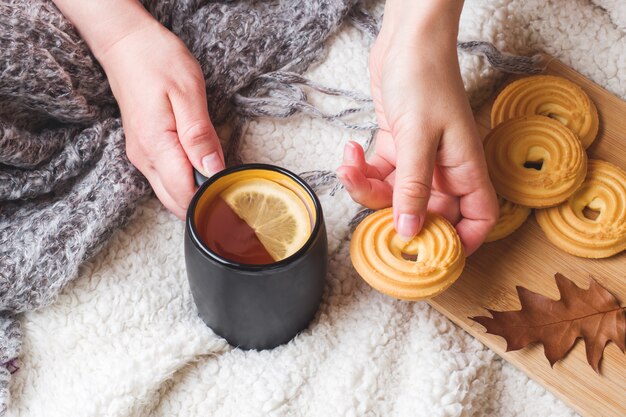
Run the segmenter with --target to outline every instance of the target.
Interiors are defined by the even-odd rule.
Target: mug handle
[[[204,176],[198,171],[194,168],[193,171],[195,182],[198,187],[199,187],[205,182],[209,179],[208,178]]]

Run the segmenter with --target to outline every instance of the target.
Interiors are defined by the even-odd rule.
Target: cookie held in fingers
[[[485,241],[486,243],[496,241],[507,237],[520,227],[526,220],[531,212],[530,208],[516,204],[506,200],[502,197],[498,197],[499,209],[499,216],[496,224],[487,237]]]
[[[408,242],[403,241],[397,234],[394,228],[392,208],[388,208],[372,213],[361,222],[352,235],[350,250],[352,263],[361,277],[376,290],[396,298],[407,300],[418,300],[433,297],[444,291],[460,276],[465,264],[465,256],[460,239],[452,225],[442,217],[428,212],[421,232]]]
[[[606,258],[626,250],[626,172],[614,165],[600,160],[590,160],[588,164],[588,170],[585,180],[580,188],[569,198],[563,203],[555,207],[536,211],[536,220],[550,241],[564,251],[579,257],[592,258]]]
[[[506,121],[500,124],[487,135],[483,144],[490,178],[498,194],[511,202],[528,207],[541,208],[557,205],[569,197],[582,183],[585,177],[587,161],[587,156],[580,142],[572,132],[559,122],[544,116],[528,116]]]
[[[493,105],[491,113],[491,126],[494,127],[507,120],[523,116],[540,115],[552,118],[560,122],[572,131],[580,140],[584,148],[588,148],[597,136],[599,125],[599,119],[596,106],[586,93],[579,86],[565,78],[547,75],[539,75],[520,79],[506,86],[498,95]]]

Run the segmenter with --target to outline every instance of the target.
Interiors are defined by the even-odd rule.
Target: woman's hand
[[[380,129],[376,138],[375,153],[366,163],[362,148],[353,141],[345,146],[343,165],[337,171],[340,179],[354,200],[373,209],[393,206],[395,227],[401,237],[409,239],[421,230],[427,210],[439,213],[455,224],[468,255],[479,247],[497,220],[498,212],[497,200],[488,176],[482,148],[460,74],[456,52],[456,38],[462,1],[434,0],[430,2],[407,2],[401,10],[393,8],[404,0],[388,0],[382,29],[370,53],[370,69],[372,96]]]
[[[179,39],[149,15],[136,0],[112,0],[108,2],[80,2],[84,0],[56,0],[57,4],[76,26],[105,70],[113,93],[120,107],[126,139],[127,157],[148,179],[157,196],[166,207],[181,219],[185,217],[187,207],[196,189],[192,166],[208,177],[224,168],[224,159],[219,140],[208,114],[204,79],[199,64]]]
[[[219,140],[208,114],[204,79],[198,63],[178,38],[155,22],[131,33],[110,47],[100,58],[121,111],[126,140],[126,147],[129,160],[146,176],[159,199],[169,210],[182,219],[196,188],[193,175],[192,165],[207,177],[224,168],[224,160]]]

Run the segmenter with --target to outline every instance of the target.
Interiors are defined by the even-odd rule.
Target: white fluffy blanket
[[[62,293],[55,305],[21,317],[25,338],[21,369],[13,376],[11,415],[34,416],[293,416],[575,416],[575,412],[424,303],[399,302],[373,291],[354,273],[348,257],[347,222],[358,207],[344,195],[330,200],[322,196],[330,238],[331,266],[322,306],[312,326],[288,344],[266,352],[247,352],[229,347],[197,318],[186,279],[183,254],[183,225],[152,199],[144,203],[130,225],[116,234],[100,254],[82,267],[79,278]],[[463,40],[489,40],[505,51],[523,54],[539,51],[549,52],[622,98],[626,98],[626,3],[622,0],[597,0],[597,5],[587,0],[467,0],[460,33]],[[250,124],[245,139],[243,160],[276,163],[298,172],[314,169],[333,169],[339,164],[344,143],[351,138],[362,141],[365,137],[303,117],[286,121],[262,120]],[[367,55],[370,39],[348,25],[328,44],[328,54],[323,63],[311,69],[306,76],[328,85],[368,93]],[[461,56],[463,75],[473,104],[489,93],[498,76],[479,57]],[[345,104],[326,99],[322,104],[334,109]]]

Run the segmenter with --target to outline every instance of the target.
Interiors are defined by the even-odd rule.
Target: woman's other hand
[[[458,22],[462,5],[461,1],[435,0],[428,2],[417,2],[401,0],[387,0],[382,29],[370,53],[371,89],[380,130],[376,139],[374,155],[366,162],[362,148],[353,141],[345,146],[343,164],[338,170],[339,177],[354,200],[373,209],[393,206],[395,228],[401,237],[409,239],[421,230],[427,210],[439,213],[455,224],[468,256],[479,247],[497,220],[498,208],[496,196],[489,179],[481,143],[461,78],[456,49]]]

